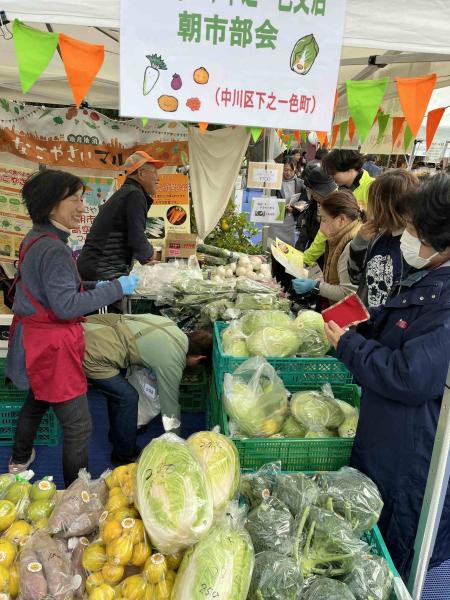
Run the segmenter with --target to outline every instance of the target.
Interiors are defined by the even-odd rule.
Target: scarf
[[[325,282],[334,285],[338,285],[339,283],[338,262],[346,246],[356,235],[362,224],[358,221],[352,221],[333,236],[329,237],[327,240],[327,247],[325,255],[325,262],[323,271]]]

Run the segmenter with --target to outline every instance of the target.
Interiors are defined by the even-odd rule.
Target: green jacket
[[[311,265],[314,263],[324,254],[326,246],[326,236],[319,230],[310,247],[305,251],[303,259],[305,265]],[[368,193],[370,186],[374,180],[367,171],[363,170],[359,185],[352,192],[359,204],[361,204],[367,209]]]
[[[171,417],[179,418],[179,388],[186,362],[186,356],[188,349],[188,338],[170,319],[155,315],[127,315],[107,314],[89,316],[83,324],[86,344],[84,367],[87,377],[92,380],[112,378],[131,366],[142,366],[150,369],[155,373],[157,380],[157,389],[160,400],[161,413]]]

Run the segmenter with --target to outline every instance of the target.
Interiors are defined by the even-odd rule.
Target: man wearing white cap
[[[143,151],[137,151],[128,157],[124,165],[126,179],[122,187],[111,196],[100,208],[77,261],[78,270],[83,280],[89,281],[100,280],[108,280],[129,274],[134,259],[143,264],[152,260],[153,248],[145,234],[146,218],[159,182],[158,169],[164,165],[163,161],[157,160]]]

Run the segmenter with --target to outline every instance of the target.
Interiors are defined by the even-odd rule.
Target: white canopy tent
[[[388,75],[415,76],[434,71],[438,73],[437,87],[450,86],[450,38],[447,33],[450,20],[450,2],[446,0],[434,0],[424,3],[420,0],[379,0],[375,3],[368,0],[347,0],[347,9],[343,51],[338,83],[341,89],[347,79],[364,79]],[[118,84],[119,78],[119,0],[80,0],[76,3],[64,0],[0,0],[0,11],[4,11],[10,21],[17,18],[39,29],[47,30],[47,24],[55,30],[87,42],[104,44],[106,52],[105,62],[86,99],[90,105],[100,108],[118,108],[119,102]],[[0,37],[0,97],[46,103],[69,104],[73,102],[61,59],[56,54],[46,71],[25,97],[21,94],[13,42]],[[395,85],[391,82],[386,95],[387,101],[396,96]],[[337,110],[344,109],[346,103],[342,98]],[[386,109],[393,113],[397,107],[386,105]],[[369,57],[380,57],[372,59],[374,64],[369,66]],[[380,63],[389,65],[379,68]]]

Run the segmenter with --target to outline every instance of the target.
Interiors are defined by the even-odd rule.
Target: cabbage
[[[336,401],[343,412],[345,417],[349,417],[355,415],[353,414],[358,413],[358,409],[347,402],[342,400],[336,399]]]
[[[279,432],[288,409],[288,393],[273,367],[262,358],[256,357],[246,361],[232,374],[225,374],[224,383],[224,408],[228,415],[245,435],[260,437],[269,437]]]
[[[239,455],[235,446],[229,439],[219,433],[204,431],[193,434],[188,438],[187,443],[191,448],[204,468],[212,486],[214,511],[215,517],[223,512],[230,501],[235,495],[239,486],[240,470]]]
[[[306,432],[306,428],[301,424],[292,416],[288,416],[283,425],[281,430],[283,434],[287,437],[297,438],[301,438],[305,437]]]
[[[273,357],[288,357],[296,354],[299,344],[299,337],[296,331],[289,329],[285,329],[270,327],[266,327],[251,334],[247,340],[247,345],[250,355],[256,356]]]
[[[336,434],[332,431],[328,429],[324,428],[323,429],[315,430],[308,430],[305,435],[305,439],[309,439],[324,438],[336,437]]]
[[[144,448],[138,461],[136,485],[137,502],[144,525],[153,545],[163,554],[173,554],[199,541],[212,525],[213,515],[213,495],[210,483],[203,468],[192,450],[185,441],[174,434],[165,434],[153,440]]]
[[[322,357],[329,351],[330,345],[326,336],[324,326],[324,321],[322,315],[312,310],[305,310],[300,312],[294,322],[294,324],[301,334],[300,339],[300,345],[297,353],[302,356],[317,357]]]
[[[241,322],[242,330],[245,335],[249,335],[254,332],[260,329],[268,326],[273,327],[288,328],[292,325],[293,321],[291,317],[285,313],[277,310],[261,310],[259,311],[250,311],[242,317]]]
[[[308,429],[312,431],[318,431],[329,428],[334,429],[339,427],[344,419],[344,414],[334,398],[319,391],[303,391],[295,393],[292,397],[290,406],[291,412],[295,419],[305,426]]]
[[[219,523],[213,526],[206,536],[196,545],[186,552],[179,568],[170,600],[203,600],[216,598],[222,600],[245,600],[249,589],[254,563],[254,550],[249,534],[237,523],[228,517]]]
[[[225,329],[222,334],[222,341],[224,352],[225,354],[238,357],[243,356],[248,356],[249,354],[246,342],[246,337],[240,328],[236,325],[232,325]]]

